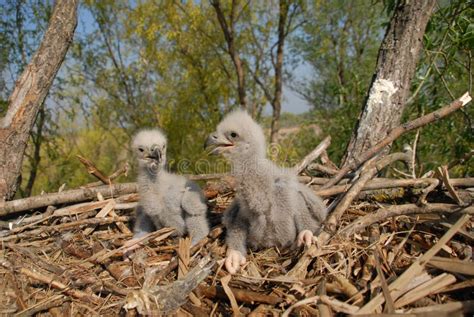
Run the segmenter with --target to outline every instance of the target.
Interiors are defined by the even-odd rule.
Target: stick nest
[[[229,276],[223,267],[225,231],[220,224],[221,214],[232,199],[231,185],[224,192],[214,185],[208,185],[206,193],[209,199],[213,228],[208,237],[191,247],[189,239],[174,238],[172,229],[165,228],[150,234],[139,241],[135,250],[128,252],[134,209],[138,200],[137,194],[127,194],[105,199],[102,195],[85,202],[40,208],[29,214],[2,220],[0,260],[0,315],[49,315],[56,316],[79,315],[153,315],[212,316],[236,314],[256,316],[280,315],[325,316],[331,312],[348,314],[408,312],[414,314],[440,313],[444,311],[461,313],[472,310],[474,264],[472,260],[473,223],[469,215],[472,211],[472,189],[464,189],[463,205],[456,204],[440,187],[423,205],[407,204],[406,188],[382,191],[363,191],[343,214],[330,238],[326,243],[298,250],[272,248],[250,252],[247,263],[237,275]],[[377,213],[390,208],[393,212],[383,219],[376,218]],[[405,192],[400,199],[400,189]]]

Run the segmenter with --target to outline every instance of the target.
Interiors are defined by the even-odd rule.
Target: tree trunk
[[[279,122],[281,111],[281,104],[283,83],[282,79],[283,75],[283,69],[284,47],[286,35],[286,26],[289,7],[289,3],[284,0],[280,0],[279,5],[279,15],[278,32],[277,53],[275,67],[275,89],[274,98],[271,103],[273,110],[271,125],[270,141],[275,144],[277,135],[279,128]]]
[[[385,137],[391,129],[400,124],[401,117],[410,88],[411,81],[414,75],[421,48],[426,26],[431,15],[436,1],[434,0],[417,1],[399,0],[397,4],[379,51],[376,70],[368,94],[364,107],[360,115],[345,154],[342,165],[346,165],[353,161],[362,153],[373,146]]]
[[[41,106],[35,123],[36,127],[36,133],[32,133],[31,137],[31,141],[33,145],[33,153],[30,159],[30,167],[28,181],[22,193],[21,191],[22,196],[27,197],[31,195],[35,181],[36,181],[37,173],[40,165],[41,157],[41,146],[43,142],[43,130],[45,123],[46,111],[43,104],[43,106]]]
[[[220,5],[219,0],[215,0],[210,3],[214,7],[219,24],[223,32],[225,40],[227,45],[227,49],[229,56],[230,56],[234,66],[237,78],[237,89],[239,101],[240,106],[244,109],[247,109],[246,89],[245,76],[245,72],[243,64],[239,54],[236,47],[234,35],[235,31],[235,18],[237,7],[237,2],[233,1],[231,5],[231,10],[228,23]]]
[[[21,170],[24,153],[29,136],[37,114],[64,59],[67,51],[72,41],[77,21],[77,12],[78,0],[58,0],[56,4],[47,30],[39,48],[17,82],[9,101],[9,105],[5,117],[0,118],[0,201],[12,199],[18,187],[18,181]]]

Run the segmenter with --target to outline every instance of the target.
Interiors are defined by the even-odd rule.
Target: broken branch
[[[334,178],[333,178],[322,188],[329,188],[337,183],[349,172],[356,169],[369,159],[373,157],[381,150],[402,135],[408,132],[416,129],[438,120],[448,115],[461,108],[471,101],[471,97],[467,91],[464,95],[450,104],[440,109],[399,126],[391,130],[387,137],[368,150],[361,154],[360,157],[343,167]]]

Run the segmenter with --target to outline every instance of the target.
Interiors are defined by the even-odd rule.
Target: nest
[[[223,268],[225,230],[220,223],[221,214],[232,199],[232,184],[223,186],[209,185],[207,189],[213,227],[207,238],[192,247],[189,239],[173,237],[174,229],[167,228],[151,233],[131,245],[133,214],[138,198],[134,185],[123,184],[78,190],[87,201],[79,203],[63,203],[50,197],[72,197],[69,191],[36,199],[48,199],[42,208],[36,207],[36,212],[2,222],[0,261],[0,315],[41,315],[65,316],[70,315],[138,315],[222,316],[231,315],[269,316],[274,315],[329,316],[331,312],[349,314],[396,313],[427,314],[436,313],[463,314],[473,310],[472,292],[474,269],[472,262],[472,192],[465,190],[463,205],[454,204],[451,196],[449,203],[432,202],[433,198],[424,204],[395,204],[392,196],[390,207],[376,199],[382,193],[375,191],[363,191],[344,212],[331,236],[325,241],[315,241],[315,245],[304,249],[267,249],[250,252],[245,265],[239,273],[231,276]],[[465,179],[464,187],[472,186],[472,179]],[[318,180],[312,179],[313,186],[318,193]],[[12,207],[4,205],[4,214]],[[439,198],[441,190],[431,195]],[[374,184],[384,181],[375,179]]]

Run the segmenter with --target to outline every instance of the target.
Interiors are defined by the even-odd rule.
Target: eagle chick
[[[139,238],[145,234],[164,227],[174,227],[177,231],[177,235],[182,236],[188,233],[192,238],[192,244],[196,243],[207,235],[209,231],[209,225],[207,219],[207,207],[206,200],[197,184],[179,175],[169,173],[165,169],[167,140],[164,134],[158,129],[140,131],[132,140],[132,148],[138,160],[138,187],[140,199],[136,212],[136,220],[134,228],[134,238]]]
[[[226,243],[228,247],[225,263],[226,269],[233,275],[245,262],[246,248],[287,247],[295,242],[298,246],[303,244],[310,245],[314,234],[319,228],[322,221],[326,218],[327,210],[322,200],[318,197],[306,186],[298,182],[297,176],[294,170],[279,167],[266,158],[266,147],[264,134],[262,129],[244,110],[237,110],[227,115],[217,127],[217,130],[208,137],[205,146],[211,148],[211,153],[220,153],[232,163],[232,173],[236,180],[236,195],[234,201],[224,214],[223,222],[227,230]]]

